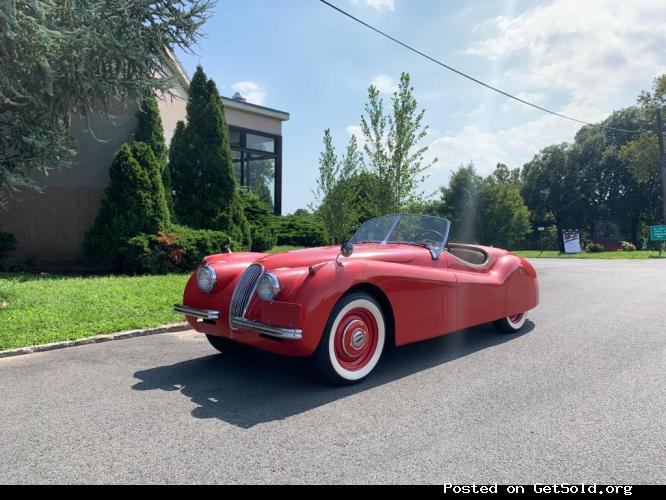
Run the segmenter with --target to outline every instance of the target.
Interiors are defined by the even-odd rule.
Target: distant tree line
[[[662,222],[662,186],[655,116],[655,109],[661,110],[666,102],[666,75],[657,78],[651,91],[642,93],[636,106],[616,111],[598,125],[581,127],[572,144],[565,143],[545,147],[521,168],[510,168],[500,163],[488,177],[481,177],[473,164],[459,166],[441,188],[437,199],[427,198],[418,190],[431,163],[423,161],[427,148],[419,145],[428,128],[422,124],[423,111],[417,113],[408,75],[403,73],[399,89],[392,97],[392,114],[385,116],[377,90],[371,86],[361,123],[363,154],[359,151],[356,137],[352,138],[342,159],[335,156],[330,129],[325,132],[313,213],[328,229],[334,242],[344,241],[361,222],[371,217],[401,211],[439,215],[452,221],[451,241],[473,242],[510,248],[538,248],[542,236],[546,248],[559,249],[562,229],[580,229],[584,239],[592,237],[595,221],[614,221],[619,224],[622,238],[638,243],[649,225]],[[540,235],[538,227],[546,230]]]

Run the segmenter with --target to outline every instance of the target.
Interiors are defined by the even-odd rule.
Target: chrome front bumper
[[[292,340],[297,340],[302,339],[302,330],[300,329],[283,328],[252,321],[242,318],[235,317],[230,320],[231,327],[234,328],[244,329],[254,331],[266,335],[274,337]]]
[[[242,318],[235,317],[230,320],[230,326],[235,329],[241,329],[253,331],[261,334],[283,339],[294,340],[302,339],[302,329],[283,328],[252,321]],[[194,308],[176,304],[173,309],[175,312],[180,313],[200,319],[207,320],[216,320],[220,318],[221,314],[219,311]]]
[[[192,308],[187,306],[175,304],[173,308],[174,312],[185,314],[186,316],[190,316],[206,320],[215,320],[219,319],[220,315],[220,311],[202,309]]]

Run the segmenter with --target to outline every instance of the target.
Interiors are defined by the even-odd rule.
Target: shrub
[[[0,259],[6,257],[8,253],[16,249],[16,240],[13,234],[5,233],[0,231]]]
[[[277,245],[289,245],[310,247],[327,245],[330,240],[325,228],[322,224],[310,217],[286,216],[276,217],[274,221],[277,232]]]
[[[636,250],[636,246],[633,243],[625,241],[622,241],[620,245],[621,245],[622,250],[628,252],[632,252]]]
[[[593,243],[589,243],[586,249],[588,253],[596,253],[603,252],[604,248],[602,244],[591,242]]]
[[[255,194],[248,192],[243,192],[241,196],[245,215],[249,222],[251,238],[252,242],[251,247],[251,251],[262,252],[268,250],[276,245],[277,236],[273,222],[274,217],[271,212],[269,205],[264,202]]]
[[[119,248],[130,238],[138,234],[155,234],[169,226],[170,219],[161,176],[160,166],[149,145],[139,142],[130,146],[126,144],[122,146],[116,155],[111,166],[109,184],[93,227],[86,234],[85,247],[89,256],[98,261],[106,261],[113,264],[115,260],[115,250]]]
[[[183,226],[174,225],[165,230],[153,235],[141,234],[128,239],[119,251],[120,263],[126,272],[157,274],[192,271],[206,256],[226,252],[225,247],[229,241],[227,234],[220,231],[194,229]]]
[[[194,228],[220,230],[224,231],[236,242],[243,246],[251,245],[250,227],[244,214],[236,179],[223,103],[213,80],[208,78],[200,65],[195,72],[190,85],[187,107],[187,124],[179,128],[173,138],[170,170],[172,186],[175,193],[175,209],[179,222]]]

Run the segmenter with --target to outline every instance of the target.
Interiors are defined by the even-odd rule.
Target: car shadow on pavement
[[[522,332],[515,334],[499,334],[489,324],[457,332],[438,338],[386,351],[379,365],[368,379],[356,385],[345,387],[331,387],[319,381],[306,359],[285,357],[257,351],[231,356],[216,354],[136,372],[134,376],[141,381],[132,386],[134,390],[143,391],[154,390],[179,391],[199,406],[191,412],[194,417],[203,419],[216,418],[242,428],[249,428],[261,423],[284,419],[346,397],[402,378],[451,361],[478,351],[510,341],[533,330],[535,325],[528,320]]]

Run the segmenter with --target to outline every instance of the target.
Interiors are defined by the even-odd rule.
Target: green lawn
[[[530,250],[526,251],[514,251],[513,253],[526,258],[556,258],[579,259],[640,259],[659,258],[659,251],[645,251],[623,252],[609,252],[589,253],[585,252],[577,254],[559,254],[558,251],[545,251],[541,252],[537,250]]]
[[[184,321],[183,315],[172,313],[172,305],[182,301],[182,294],[188,275],[175,275],[130,277],[126,276],[78,277],[52,275],[10,274],[0,273],[0,350],[80,338],[138,328],[150,327]],[[293,246],[276,246],[269,253],[274,253],[301,248]]]
[[[131,277],[69,277],[45,275],[11,274],[0,274],[0,303],[5,302],[7,307],[0,309],[0,350],[65,340],[69,340],[101,334],[184,321],[184,316],[172,312],[173,304],[181,301],[183,289],[188,276],[181,275]]]

